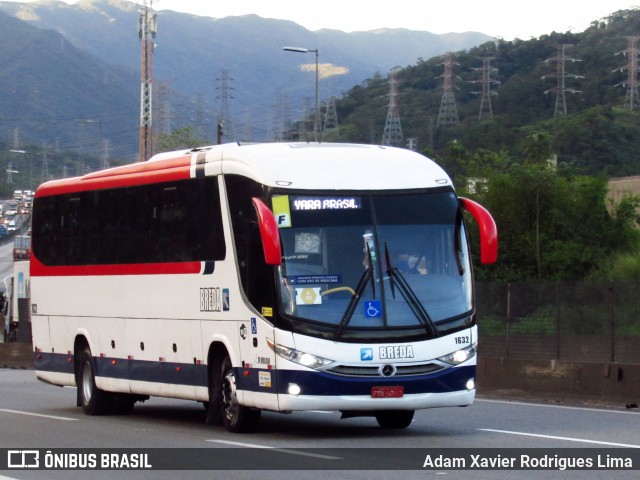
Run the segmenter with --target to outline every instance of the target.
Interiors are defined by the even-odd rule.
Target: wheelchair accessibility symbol
[[[382,317],[382,308],[380,300],[373,300],[371,301],[364,301],[365,318],[378,318]]]

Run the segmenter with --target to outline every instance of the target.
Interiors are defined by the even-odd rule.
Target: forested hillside
[[[398,70],[398,101],[404,141],[411,140],[418,150],[425,150],[446,161],[452,140],[467,152],[502,151],[516,157],[521,154],[524,141],[530,133],[540,131],[549,134],[552,140],[552,153],[558,155],[558,162],[572,166],[578,173],[617,176],[638,174],[640,170],[640,102],[637,97],[637,87],[628,81],[630,57],[639,53],[631,48],[631,36],[640,35],[640,9],[618,11],[606,18],[595,21],[582,33],[551,33],[536,39],[489,42],[467,51],[453,52],[454,91],[458,120],[457,126],[438,126],[438,118],[443,92],[443,57],[419,61],[415,66]],[[389,103],[389,77],[378,76],[350,90],[336,105],[340,126],[339,135],[340,141],[381,142]],[[489,58],[492,115],[480,120],[483,58]],[[325,138],[336,138],[336,131],[326,133]],[[564,80],[564,90],[558,87],[558,78]],[[564,65],[564,76],[560,69]]]

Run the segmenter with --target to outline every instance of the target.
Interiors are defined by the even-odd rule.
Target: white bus
[[[156,155],[149,161],[42,184],[35,194],[32,232],[31,281],[33,340],[37,378],[56,385],[77,386],[77,403],[89,415],[131,411],[134,403],[155,395],[203,402],[207,410],[207,423],[221,423],[231,432],[251,431],[258,425],[261,411],[335,410],[346,416],[373,416],[384,429],[408,427],[416,409],[471,405],[475,395],[477,329],[470,256],[462,211],[470,211],[480,227],[481,262],[493,263],[497,255],[497,230],[489,212],[473,201],[457,197],[449,177],[436,163],[412,151],[388,147],[340,144],[228,144]]]

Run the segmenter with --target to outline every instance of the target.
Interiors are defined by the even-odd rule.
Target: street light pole
[[[314,129],[314,133],[315,141],[318,142],[319,140],[320,111],[319,104],[319,49],[311,49],[296,47],[283,47],[283,51],[288,51],[302,53],[308,53],[310,52],[315,53],[315,108]]]

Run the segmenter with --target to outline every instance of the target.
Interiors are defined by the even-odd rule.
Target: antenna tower
[[[481,70],[482,74],[481,80],[472,82],[477,83],[481,83],[482,87],[482,91],[480,92],[472,92],[477,94],[481,93],[481,101],[479,115],[479,120],[492,118],[493,114],[491,100],[491,96],[497,95],[497,93],[491,90],[491,86],[494,85],[500,84],[500,81],[491,79],[491,74],[496,72],[499,70],[491,66],[491,61],[496,57],[482,57],[483,65],[481,68],[476,68],[473,70]]]
[[[454,93],[454,80],[453,67],[454,65],[452,53],[447,53],[442,64],[444,66],[443,83],[443,92],[437,122],[437,126],[450,126],[457,125],[459,122],[457,110]]]
[[[154,41],[156,33],[156,16],[152,11],[153,0],[144,0],[140,10],[139,30],[139,34],[141,41],[141,97],[140,120],[140,128],[139,161],[146,161],[153,155],[152,132],[152,59],[154,47]]]
[[[637,42],[640,37],[636,36],[628,36],[628,48],[621,52],[628,57],[628,61],[627,65],[616,70],[622,71],[627,70],[627,81],[620,84],[626,87],[626,93],[624,107],[633,110],[639,106],[640,106],[640,97],[638,91],[638,58],[639,50],[637,46]]]
[[[218,127],[222,129],[222,137],[227,137],[230,141],[233,140],[234,136],[229,107],[229,99],[234,98],[229,95],[230,88],[229,83],[234,79],[229,76],[229,71],[223,68],[221,78],[215,80],[220,82],[219,90],[221,91],[219,98],[220,100],[220,105],[218,114],[217,123]],[[222,138],[218,140],[222,143]]]
[[[403,141],[403,137],[400,119],[399,107],[397,99],[398,93],[398,83],[397,74],[400,68],[395,66],[390,73],[390,82],[389,104],[388,111],[381,144],[391,146],[402,146]]]
[[[556,94],[556,100],[555,104],[554,117],[561,116],[565,116],[567,112],[565,93],[581,93],[580,91],[566,87],[565,82],[565,78],[573,78],[578,79],[584,77],[566,72],[565,65],[567,61],[576,62],[580,60],[574,58],[566,57],[565,52],[565,48],[572,45],[566,44],[556,44],[557,53],[556,56],[545,60],[545,63],[554,62],[557,64],[556,73],[542,77],[543,80],[548,77],[557,77],[557,86],[544,92],[546,93],[555,92]]]

